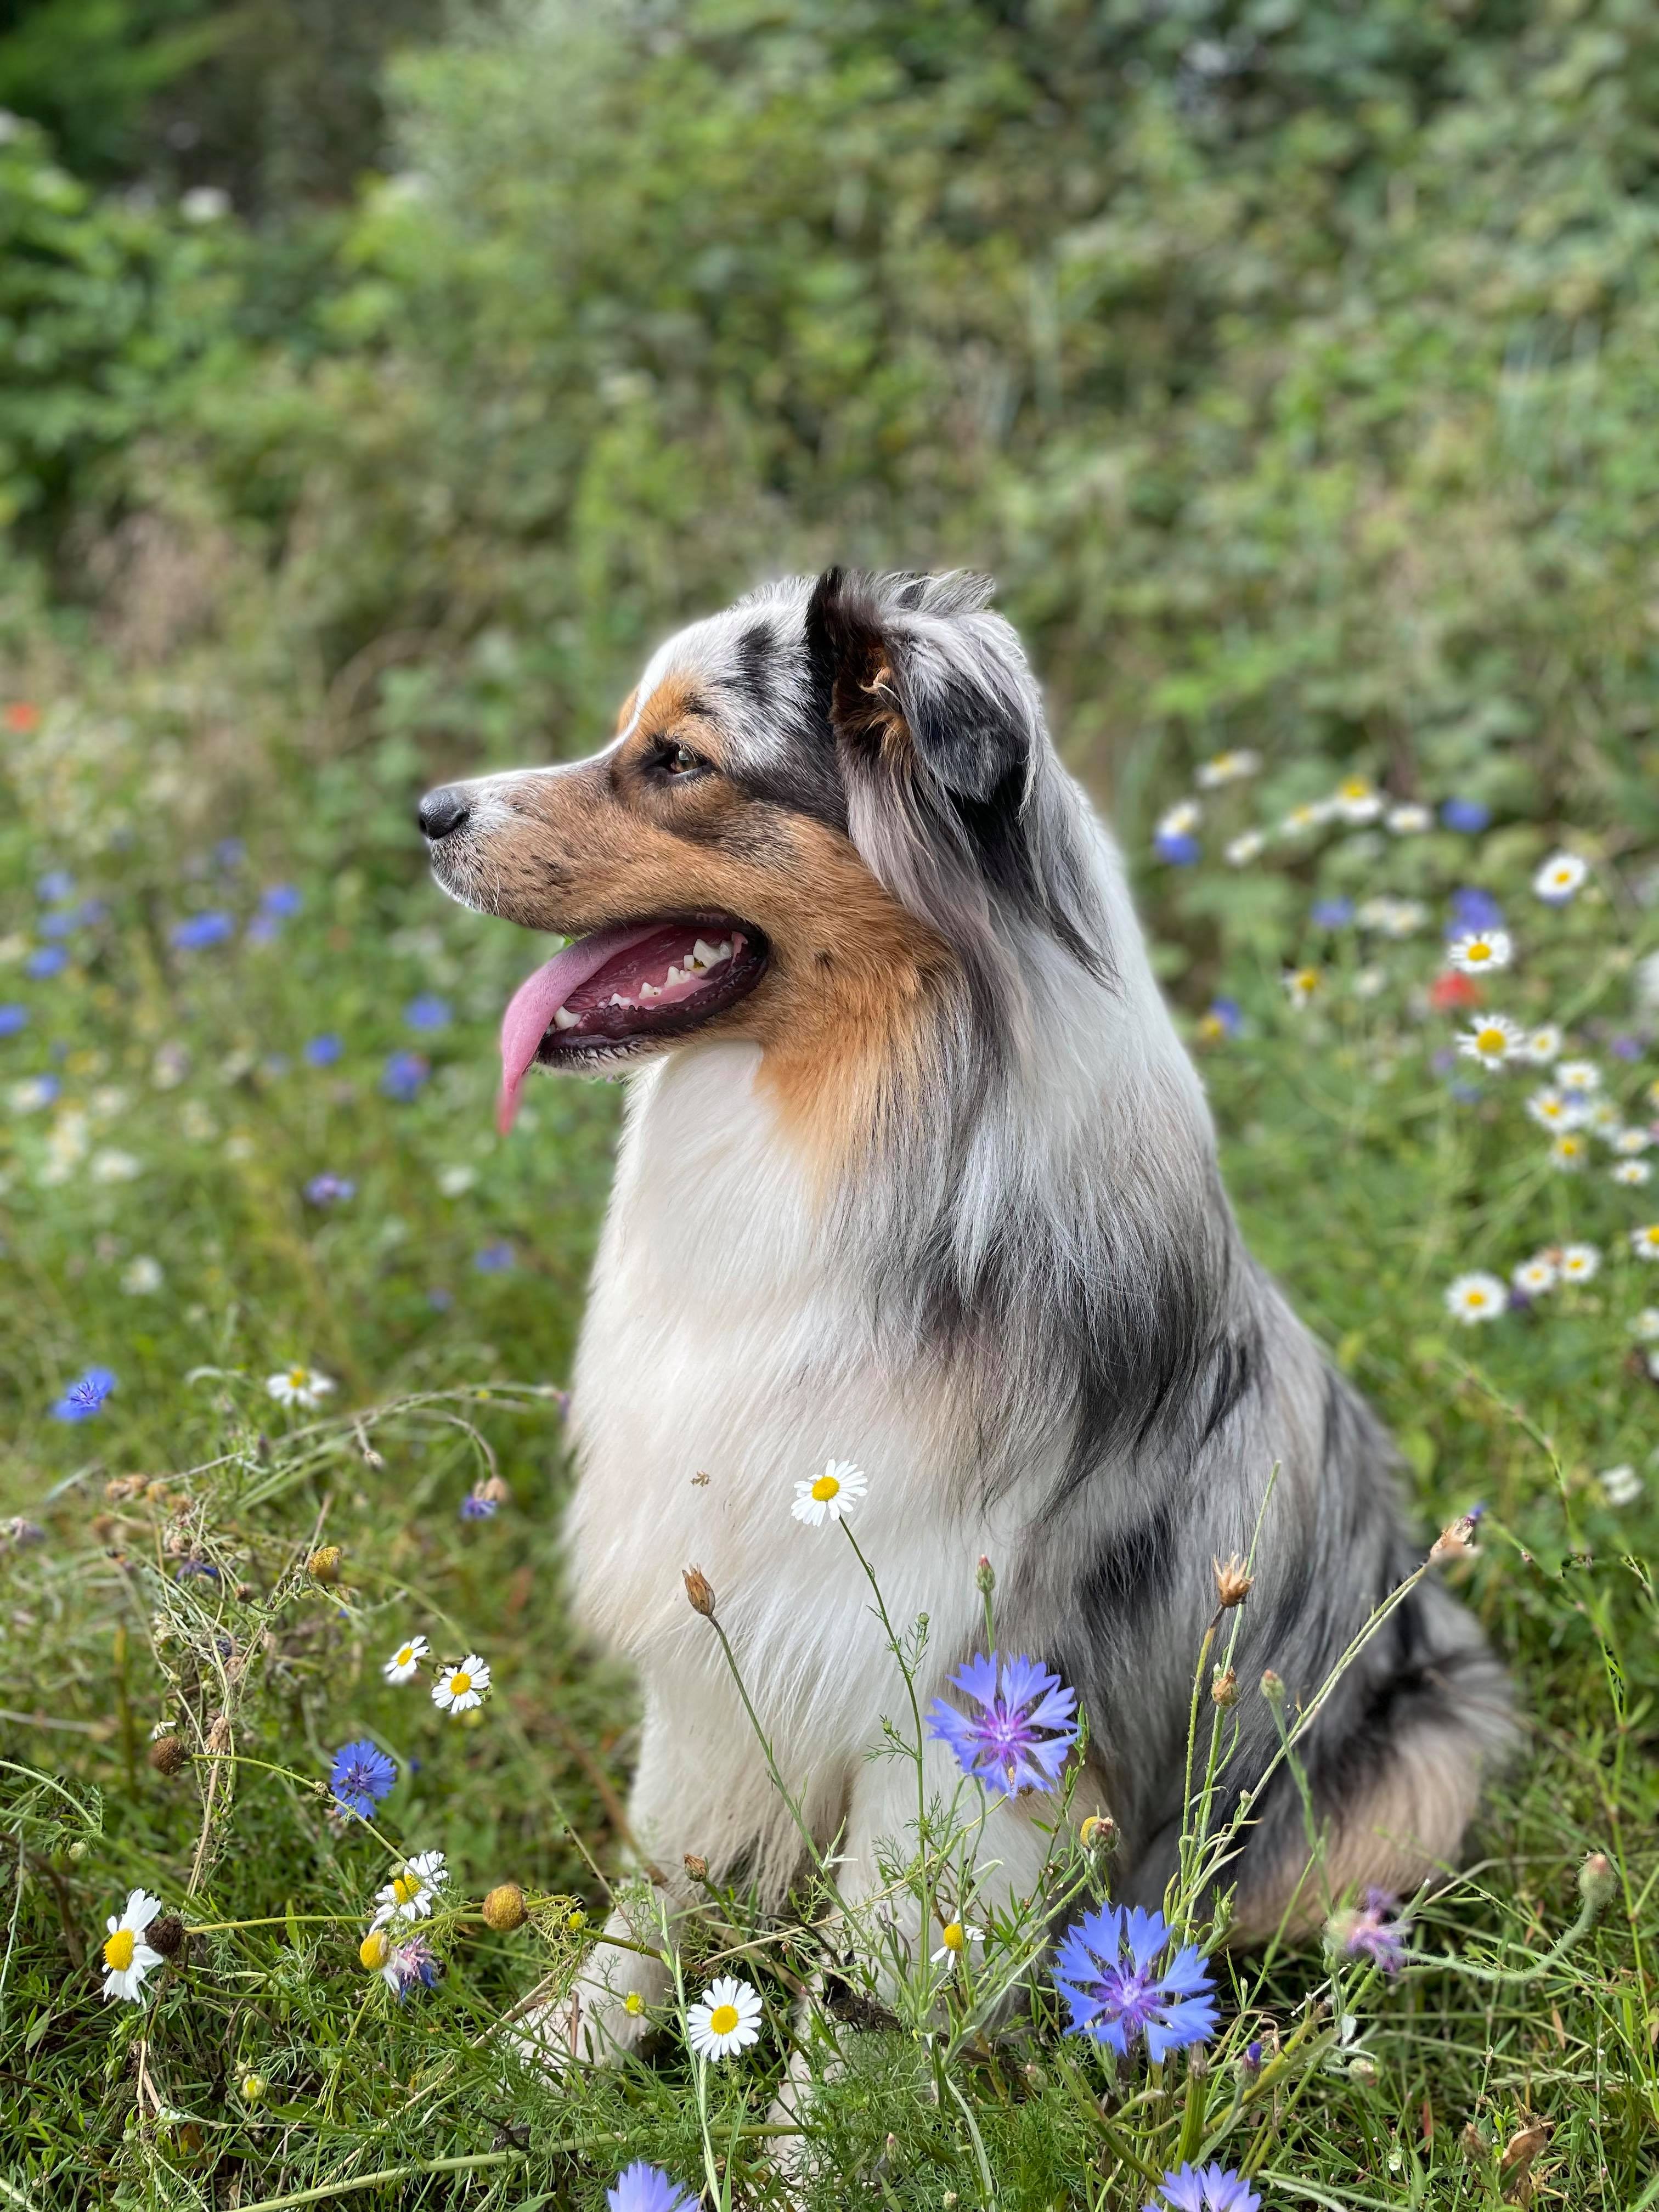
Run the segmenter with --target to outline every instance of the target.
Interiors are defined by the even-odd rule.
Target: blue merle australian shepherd
[[[574,1379],[579,1482],[568,1522],[572,1582],[581,1619],[638,1672],[644,1711],[630,1820],[672,1899],[689,1900],[686,1853],[782,1898],[800,1849],[708,1626],[686,1605],[682,1570],[706,1572],[782,1773],[854,1900],[880,1885],[877,1839],[901,1838],[915,1802],[902,1761],[873,1758],[896,1681],[850,1547],[811,1538],[790,1516],[793,1483],[843,1459],[868,1471],[857,1529],[895,1620],[928,1614],[925,1696],[983,1641],[976,1559],[994,1561],[1001,1648],[1040,1656],[1076,1687],[1091,1726],[1076,1812],[1109,1810],[1121,1835],[1115,1893],[1156,1904],[1176,1866],[1193,1667],[1216,1596],[1212,1563],[1259,1541],[1237,1669],[1246,1685],[1269,1666],[1304,1700],[1420,1553],[1403,1528],[1386,1436],[1245,1249],[1221,1186],[1204,1093],[1157,990],[1115,846],[1054,752],[1024,652],[979,579],[830,572],[770,585],[672,638],[649,662],[609,744],[589,760],[443,787],[420,810],[439,883],[466,904],[573,940],[516,993],[502,1024],[504,1127],[530,1067],[629,1078],[626,1126]],[[1321,1888],[1407,1887],[1455,1859],[1482,1781],[1510,1735],[1504,1680],[1467,1612],[1425,1581],[1364,1645],[1304,1746],[1326,1855]],[[1281,1769],[1253,1807],[1229,1876],[1243,1940],[1279,1923],[1309,1858],[1303,1806]],[[577,1991],[582,2041],[626,2048],[663,1992],[657,1961],[601,1942]],[[980,1838],[988,1893],[1030,1892],[1048,1842],[1017,1796],[995,1801]],[[1247,1694],[1226,1788],[1251,1788],[1278,1744],[1270,1711]],[[544,2032],[556,2052],[572,2030],[568,2001]]]

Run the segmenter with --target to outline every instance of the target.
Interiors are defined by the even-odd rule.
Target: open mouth
[[[752,990],[765,972],[770,952],[763,933],[731,915],[702,914],[684,919],[659,919],[604,929],[574,941],[521,984],[506,1009],[501,1026],[502,1086],[497,1109],[497,1124],[504,1134],[515,1118],[521,1086],[532,1064],[574,1066],[624,1058],[653,1042],[687,1034]]]

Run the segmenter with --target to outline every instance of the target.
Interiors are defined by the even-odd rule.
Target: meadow
[[[1659,787],[1653,615],[1656,19],[1627,3],[1121,8],[1084,0],[738,0],[376,14],[178,3],[1,32],[0,410],[0,2202],[25,2208],[445,2207],[884,2206],[907,2212],[1659,2206],[1655,1393],[1659,1379]],[[542,1080],[507,1140],[491,1124],[500,1009],[546,946],[444,902],[427,878],[412,807],[443,776],[591,750],[655,638],[763,574],[835,559],[989,568],[1043,678],[1058,743],[1118,825],[1160,972],[1206,1079],[1247,1237],[1395,1432],[1425,1565],[1455,1583],[1514,1673],[1522,1736],[1455,1881],[1421,1898],[1319,1899],[1322,1936],[1233,1954],[1204,1880],[1226,1856],[1211,1788],[1237,1699],[1274,1702],[1291,1768],[1310,1704],[1227,1675],[1228,1605],[1194,1660],[1190,1822],[1169,1928],[1210,1996],[1192,2034],[1119,2050],[1075,2027],[1036,1899],[981,1928],[962,1872],[978,1783],[894,1839],[893,1889],[951,1909],[936,1951],[902,1966],[880,1923],[837,1931],[822,1869],[772,1917],[735,1887],[670,1930],[627,1869],[633,1688],[574,1635],[560,1583],[564,1386],[609,1173],[616,1092]],[[533,1988],[564,1985],[617,1897],[677,1978],[645,2054],[615,2069],[528,2063],[507,2030]],[[1110,1834],[1079,1830],[1053,1796],[1052,1891],[1062,1923],[1110,1911]],[[914,1622],[892,1622],[894,1756],[915,1755]],[[757,2033],[708,2056],[695,2007],[730,1977]],[[774,2111],[793,2054],[821,2078],[805,2113]]]

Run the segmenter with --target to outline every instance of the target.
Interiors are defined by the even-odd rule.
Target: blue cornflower
[[[78,1423],[97,1416],[117,1386],[117,1379],[112,1370],[94,1365],[61,1395],[50,1408],[53,1417],[67,1423]]]
[[[246,857],[246,844],[240,837],[228,837],[218,842],[214,849],[214,860],[216,866],[224,872],[233,872],[240,867]]]
[[[1453,892],[1450,902],[1450,916],[1443,933],[1448,938],[1500,928],[1504,925],[1502,906],[1492,894],[1478,887],[1463,887]]]
[[[47,872],[38,879],[36,886],[37,896],[42,904],[55,905],[64,903],[73,897],[76,887],[75,878],[68,871],[59,869]]]
[[[1156,856],[1169,865],[1184,866],[1195,865],[1201,858],[1202,849],[1198,839],[1188,833],[1176,831],[1162,831],[1154,836],[1153,847]]]
[[[516,1254],[511,1242],[501,1240],[480,1249],[474,1255],[473,1265],[476,1271],[483,1273],[495,1273],[510,1271],[516,1265]]]
[[[483,1493],[479,1488],[474,1488],[463,1500],[459,1508],[459,1517],[465,1521],[476,1521],[494,1516],[498,1509],[498,1501]]]
[[[182,1583],[190,1579],[200,1577],[218,1581],[222,1579],[221,1571],[216,1566],[207,1561],[194,1559],[183,1561],[174,1571],[174,1580]]]
[[[397,1765],[372,1741],[359,1739],[341,1747],[334,1756],[329,1778],[337,1808],[368,1820],[374,1806],[386,1796],[397,1779]]]
[[[1614,1034],[1609,1043],[1609,1050],[1614,1057],[1628,1062],[1642,1059],[1644,1048],[1642,1039],[1628,1033]]]
[[[260,907],[265,914],[282,919],[289,918],[299,913],[303,906],[303,896],[296,886],[287,884],[276,884],[266,887],[261,894]]]
[[[1444,801],[1440,810],[1440,818],[1443,827],[1468,835],[1477,834],[1487,828],[1492,817],[1491,808],[1482,802],[1473,799],[1454,797]]]
[[[446,1000],[434,994],[422,994],[408,1003],[404,1009],[404,1020],[409,1026],[417,1030],[430,1031],[447,1027],[452,1018],[452,1009]]]
[[[1355,910],[1352,901],[1344,896],[1317,901],[1310,909],[1310,919],[1315,926],[1322,929],[1337,929],[1346,927],[1352,921]]]
[[[264,912],[258,912],[250,918],[244,933],[246,941],[258,945],[274,943],[281,936],[281,922],[277,917]]]
[[[606,2197],[607,2212],[689,2212],[693,2200],[660,2169],[638,2160],[620,2173]]]
[[[382,1073],[380,1088],[384,1095],[396,1102],[409,1103],[416,1097],[430,1073],[430,1064],[422,1054],[408,1051],[397,1051],[389,1055]]]
[[[380,1971],[401,2002],[417,1987],[434,1988],[441,1972],[441,1965],[426,1937],[415,1933],[392,1947]]]
[[[1333,1941],[1348,1957],[1368,1960],[1391,1978],[1399,1974],[1407,1959],[1407,1923],[1400,1916],[1397,1899],[1390,1893],[1375,1887],[1367,1889],[1363,1907],[1334,1921],[1330,1931]]]
[[[24,974],[33,980],[47,980],[59,974],[68,963],[69,953],[60,944],[42,947],[30,954],[24,963]]]
[[[1078,1733],[1075,1692],[1036,1662],[1023,1656],[1000,1660],[1000,1690],[998,1686],[999,1654],[975,1655],[957,1670],[951,1684],[980,1708],[971,1718],[941,1699],[933,1700],[927,1716],[928,1735],[949,1744],[966,1776],[1017,1794],[1024,1790],[1052,1791]]]
[[[234,925],[231,916],[222,910],[208,910],[190,916],[173,926],[170,940],[175,949],[188,951],[205,949],[226,941],[234,933]]]
[[[1125,2056],[1136,2037],[1145,2035],[1149,2059],[1157,2063],[1169,2052],[1206,2039],[1215,2032],[1218,2019],[1211,1977],[1202,1954],[1194,1946],[1182,1945],[1166,1964],[1159,1965],[1171,1943],[1171,1932],[1161,1912],[1106,1905],[1070,1927],[1055,1954],[1054,1978],[1072,2012],[1067,2033],[1085,2033]]]
[[[42,915],[36,925],[40,936],[49,939],[61,939],[72,934],[81,925],[81,911],[73,907],[60,908]]]
[[[321,1207],[349,1200],[355,1194],[355,1182],[326,1172],[312,1177],[304,1187],[304,1194],[308,1203]]]
[[[309,1041],[303,1048],[303,1055],[308,1064],[316,1067],[325,1067],[337,1064],[343,1055],[343,1042],[337,1035],[325,1033]]]
[[[1185,2163],[1177,2170],[1166,2172],[1159,2187],[1159,2198],[1144,2207],[1142,2212],[1259,2212],[1261,2197],[1239,2174],[1213,2163],[1201,2169]]]
[[[29,1012],[27,1006],[14,1003],[0,1005],[0,1036],[15,1035],[26,1026],[29,1018]]]

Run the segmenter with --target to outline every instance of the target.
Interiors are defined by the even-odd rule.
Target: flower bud
[[[477,1486],[477,1494],[498,1506],[511,1502],[512,1493],[509,1486],[499,1474],[493,1474]]]
[[[1218,1663],[1213,1668],[1211,1691],[1212,1700],[1216,1705],[1224,1709],[1231,1708],[1237,1703],[1239,1693],[1237,1672],[1231,1665],[1224,1668]]]
[[[982,1595],[990,1595],[995,1588],[995,1574],[988,1557],[982,1554],[978,1559],[975,1573],[975,1586]]]
[[[567,1931],[573,1934],[580,1934],[587,1925],[586,1912],[577,1907],[566,1915],[564,1924]]]
[[[686,1595],[694,1610],[706,1619],[714,1620],[715,1609],[715,1598],[713,1588],[700,1569],[694,1566],[683,1571]]]
[[[1281,1679],[1275,1671],[1270,1668],[1264,1671],[1261,1678],[1260,1686],[1262,1696],[1277,1710],[1283,1710],[1285,1699],[1285,1686]]]
[[[687,1875],[694,1882],[702,1883],[708,1880],[708,1862],[700,1855],[689,1853],[684,1856],[684,1863]]]
[[[1224,1609],[1232,1609],[1243,1604],[1253,1586],[1254,1577],[1247,1571],[1243,1562],[1235,1553],[1224,1563],[1218,1559],[1212,1561],[1218,1606]]]
[[[482,1905],[483,1916],[489,1928],[498,1932],[509,1932],[524,1923],[527,1917],[524,1892],[516,1882],[509,1881],[495,1887],[486,1895]]]
[[[315,1581],[325,1586],[331,1586],[338,1583],[343,1556],[341,1547],[329,1544],[311,1553],[306,1562],[306,1571]]]
[[[232,1740],[232,1726],[228,1714],[222,1711],[215,1717],[210,1726],[205,1737],[205,1747],[209,1753],[216,1755],[222,1755],[230,1750]]]
[[[1091,1814],[1083,1820],[1079,1830],[1079,1841],[1086,1850],[1104,1853],[1115,1849],[1118,1841],[1118,1832],[1113,1818],[1106,1814]]]
[[[1379,2070],[1374,2059],[1362,2051],[1352,2057],[1348,2063],[1347,2071],[1350,2078],[1363,2087],[1375,2087],[1379,2078]]]
[[[173,1958],[180,1953],[185,1942],[185,1930],[182,1920],[175,1915],[162,1915],[152,1920],[145,1932],[145,1939],[163,1958]]]
[[[1617,1871],[1605,1853],[1595,1851],[1588,1856],[1579,1871],[1577,1882],[1580,1896],[1593,1914],[1601,1914],[1613,1899],[1619,1892],[1620,1881]]]
[[[151,1746],[149,1755],[149,1762],[155,1771],[166,1777],[172,1777],[179,1773],[188,1762],[189,1754],[184,1743],[177,1735],[169,1734],[161,1736]]]
[[[1443,1528],[1431,1549],[1429,1556],[1431,1562],[1439,1563],[1473,1556],[1477,1549],[1475,1539],[1480,1515],[1474,1513],[1466,1513]]]
[[[390,1951],[390,1942],[383,1929],[372,1930],[362,1939],[359,1950],[360,1963],[366,1971],[374,1972],[383,1966]]]
[[[257,2072],[250,2072],[243,2076],[240,2085],[241,2097],[246,2104],[255,2105],[262,2101],[267,2094],[268,2083],[265,2077]]]

